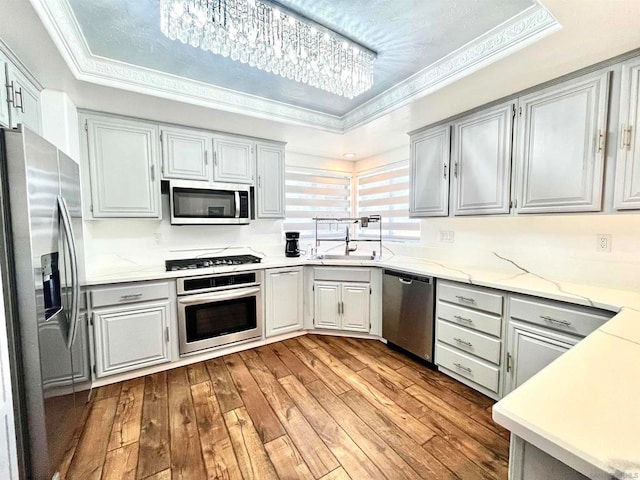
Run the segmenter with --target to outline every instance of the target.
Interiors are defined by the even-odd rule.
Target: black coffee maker
[[[285,250],[285,257],[300,257],[299,240],[300,232],[295,232],[289,231],[291,232],[285,232],[286,241]]]

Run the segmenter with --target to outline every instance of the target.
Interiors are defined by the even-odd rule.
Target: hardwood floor
[[[85,411],[86,421],[78,427],[61,466],[62,479],[151,479],[155,480],[184,479],[354,479],[507,479],[509,433],[491,421],[492,400],[376,341],[314,335],[305,336],[100,388]]]

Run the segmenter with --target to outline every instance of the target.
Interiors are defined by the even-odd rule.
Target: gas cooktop
[[[230,255],[232,256],[210,257],[202,257],[189,259],[167,260],[165,261],[166,271],[190,270],[194,269],[215,267],[220,266],[227,266],[247,264],[257,263],[261,263],[261,258],[253,255]]]

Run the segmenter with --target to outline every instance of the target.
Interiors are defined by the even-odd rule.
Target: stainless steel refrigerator
[[[0,129],[0,162],[2,170],[0,189],[2,231],[0,241],[3,279],[5,286],[5,305],[8,322],[13,391],[15,395],[16,430],[21,478],[51,479],[59,465],[74,431],[80,410],[88,399],[90,380],[87,353],[86,316],[80,316],[81,286],[83,280],[82,215],[78,164],[33,132],[23,127],[22,131]]]

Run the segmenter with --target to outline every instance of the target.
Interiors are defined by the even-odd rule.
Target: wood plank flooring
[[[61,479],[131,479],[168,480],[233,479],[247,480],[290,479],[507,479],[509,433],[491,421],[492,400],[376,341],[316,335],[305,336],[100,388],[86,410],[85,421],[78,428],[60,468]]]

